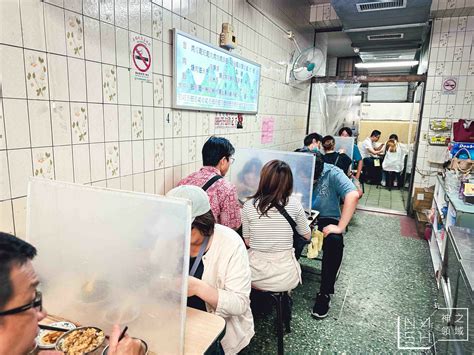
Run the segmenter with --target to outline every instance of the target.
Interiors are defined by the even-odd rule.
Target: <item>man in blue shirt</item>
[[[319,211],[318,222],[318,229],[323,232],[324,236],[323,249],[322,270],[320,290],[316,297],[316,301],[313,307],[312,315],[317,318],[323,318],[327,316],[330,304],[330,294],[334,294],[334,287],[338,270],[342,262],[343,250],[343,234],[354,213],[358,202],[359,196],[355,186],[342,170],[333,165],[324,163],[322,154],[318,152],[313,154],[315,155],[315,165],[314,182],[312,204],[312,209]],[[340,200],[345,201],[341,212],[340,208]]]

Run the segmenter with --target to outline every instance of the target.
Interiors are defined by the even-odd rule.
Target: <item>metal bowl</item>
[[[144,355],[148,355],[148,347],[147,343],[143,340],[138,338],[133,338],[131,339],[136,339],[141,341],[142,345],[142,347],[144,350]],[[102,355],[108,355],[108,351],[109,345],[107,345],[104,349],[102,353]]]
[[[58,351],[61,351],[67,354],[67,351],[63,349],[63,344],[66,339],[72,334],[79,331],[92,328],[99,332],[103,332],[103,337],[102,339],[95,348],[91,349],[90,348],[88,352],[82,353],[85,354],[90,354],[92,353],[100,347],[104,343],[105,339],[105,334],[102,329],[95,327],[89,326],[85,326],[83,327],[79,327],[71,330],[65,333],[60,337],[58,339],[56,343],[55,349]]]

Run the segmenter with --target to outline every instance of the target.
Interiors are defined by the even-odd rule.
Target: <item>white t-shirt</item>
[[[243,237],[249,240],[250,248],[266,252],[271,251],[280,251],[291,250],[293,246],[293,234],[291,226],[276,208],[272,208],[268,211],[268,215],[260,216],[259,212],[253,203],[253,198],[245,203],[242,212],[242,217]],[[310,230],[304,210],[300,202],[295,197],[290,196],[289,201],[285,208],[290,217],[296,222],[296,230],[301,236],[311,232]]]
[[[368,151],[369,147],[370,149],[374,149],[374,146],[372,141],[369,136],[362,142],[361,152],[362,158],[372,157],[371,156],[373,155]]]

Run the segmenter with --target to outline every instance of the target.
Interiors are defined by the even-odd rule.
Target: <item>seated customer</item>
[[[316,133],[311,133],[304,138],[304,146],[301,148],[296,149],[295,151],[300,152],[310,152],[314,153],[320,151],[321,147],[322,136],[320,134]]]
[[[404,155],[401,148],[398,145],[396,139],[389,139],[386,144],[385,157],[382,166],[386,176],[386,186],[390,191],[394,185],[394,181],[396,178],[398,186],[400,180],[400,173],[402,172],[404,163]]]
[[[375,143],[379,141],[381,134],[381,132],[377,130],[373,130],[369,138],[368,136],[362,143],[362,147],[361,152],[363,158],[376,157],[383,152],[384,145],[382,144],[378,146],[377,147]]]
[[[353,156],[353,169],[356,170],[355,177],[359,181],[363,165],[362,161],[362,157],[359,149],[356,143],[354,141]],[[342,127],[339,131],[339,136],[342,137],[350,137],[354,136],[352,131],[349,127]]]
[[[232,144],[225,138],[221,137],[212,136],[203,144],[202,153],[203,166],[200,170],[193,173],[181,180],[177,185],[192,185],[202,187],[211,182],[213,183],[207,186],[206,191],[209,197],[211,208],[217,223],[224,225],[233,229],[239,229],[241,222],[240,207],[235,186],[224,178],[234,160],[232,156],[235,150]]]
[[[206,311],[223,317],[226,322],[226,331],[221,343],[225,353],[236,354],[248,345],[254,334],[254,325],[250,305],[251,277],[246,248],[239,235],[231,229],[225,226],[216,224],[207,195],[200,187],[184,185],[175,188],[168,192],[166,196],[171,197],[189,199],[192,203],[192,215],[190,255],[190,275],[188,279],[188,306]]]
[[[352,162],[350,158],[347,154],[343,153],[335,152],[335,140],[333,136],[328,135],[323,138],[322,143],[323,148],[325,153],[323,156],[324,162],[330,164],[334,165],[340,168],[347,176],[351,176],[351,168]]]
[[[293,178],[291,170],[287,163],[277,160],[271,160],[262,168],[258,190],[244,205],[242,212],[243,237],[246,243],[250,248],[248,252],[252,278],[252,287],[260,290],[278,292],[289,291],[296,287],[301,281],[301,270],[294,253],[293,244],[293,232],[290,224],[278,210],[277,206],[284,208],[292,219],[296,222],[296,231],[309,240],[310,230],[302,205],[296,198],[291,196],[293,185]]]
[[[36,346],[35,339],[38,333],[38,323],[47,316],[47,312],[42,306],[42,294],[37,290],[39,279],[33,267],[32,260],[36,255],[36,248],[30,244],[9,234],[0,232],[0,354],[5,355],[9,354],[20,355],[29,354]],[[118,342],[120,332],[119,325],[114,325],[109,344],[109,354],[116,355],[139,355],[144,354],[140,341],[126,336]],[[62,352],[50,351],[40,352],[38,354],[62,355]]]

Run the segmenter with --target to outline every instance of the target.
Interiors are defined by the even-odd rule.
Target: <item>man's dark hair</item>
[[[338,135],[341,136],[343,132],[346,132],[350,138],[351,136],[352,138],[353,134],[352,129],[349,127],[343,127],[339,130]]]
[[[225,157],[228,158],[234,154],[235,150],[233,146],[227,138],[212,136],[204,143],[202,150],[203,166],[217,166],[220,160]]]
[[[20,266],[24,264],[29,260],[33,259],[37,252],[35,247],[28,243],[10,234],[6,233],[0,232],[0,311],[10,299],[13,293],[13,287],[11,283],[10,276],[11,270],[13,266]]]
[[[309,146],[313,141],[314,140],[318,141],[316,142],[320,142],[322,141],[322,137],[320,134],[316,133],[312,133],[308,135],[304,138],[304,146]]]
[[[211,237],[214,234],[215,220],[212,210],[211,210],[200,216],[197,216],[192,223],[192,228],[195,228],[199,230],[203,236],[207,237]]]
[[[379,137],[381,135],[381,131],[377,130],[373,130],[371,134],[371,137]]]

